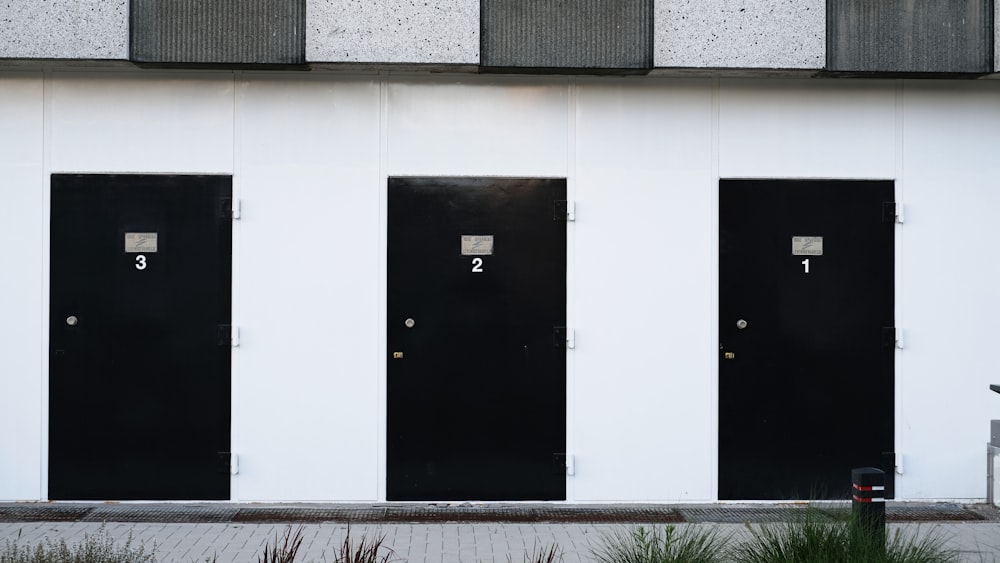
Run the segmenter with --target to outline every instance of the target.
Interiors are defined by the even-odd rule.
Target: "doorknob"
[[[404,321],[404,325],[408,328],[412,328],[415,326],[415,322],[413,318],[408,318]]]
[[[70,326],[76,326],[78,323],[78,319],[76,316],[72,315],[66,318],[66,324]]]
[[[742,319],[739,319],[736,323],[737,328],[741,330],[747,328],[748,324],[746,320]]]

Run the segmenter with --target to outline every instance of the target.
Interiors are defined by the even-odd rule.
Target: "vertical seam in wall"
[[[241,120],[244,82],[242,71],[234,71],[232,77],[233,98],[232,109],[232,201],[234,206],[239,205],[242,193],[241,187],[242,143],[242,124]],[[239,448],[240,408],[239,394],[241,378],[240,373],[240,348],[234,346],[231,350],[231,411],[230,452],[238,465]],[[233,220],[231,223],[232,233],[231,264],[232,273],[231,288],[231,316],[230,323],[239,330],[240,324],[240,274],[240,220]],[[241,501],[239,486],[240,479],[238,470],[236,475],[230,475],[231,486],[230,495],[232,501]]]
[[[712,246],[715,257],[712,268],[712,281],[714,301],[711,306],[709,343],[718,342],[719,297],[719,192],[720,170],[719,160],[720,116],[720,98],[721,80],[717,77],[712,79],[711,90],[711,141],[710,158],[711,198],[708,240],[712,241]],[[711,352],[710,369],[712,385],[710,410],[713,414],[712,418],[710,443],[713,444],[711,459],[715,462],[710,464],[710,478],[714,491],[714,500],[718,501],[719,427],[719,393],[720,387],[717,345],[711,344]]]
[[[904,80],[897,80],[894,88],[895,100],[895,116],[894,147],[895,166],[894,175],[894,198],[905,207],[904,140]],[[896,224],[894,241],[894,324],[905,331],[904,315],[905,309],[903,301],[904,289],[903,265],[904,259],[904,225]],[[905,407],[901,393],[903,377],[902,360],[903,350],[894,349],[893,375],[894,391],[894,452],[904,452],[905,435],[902,433]],[[895,488],[895,499],[903,498],[901,483],[898,478]]]
[[[387,272],[388,184],[387,179],[389,151],[388,130],[388,86],[389,74],[379,71],[378,76],[379,145],[377,189],[378,193],[378,205],[376,221],[380,252],[379,269],[381,290],[377,293],[379,302],[375,304],[379,319],[376,338],[378,342],[379,355],[376,367],[378,386],[377,392],[378,406],[377,469],[375,473],[376,501],[385,501],[387,494],[386,488],[387,466],[387,379],[388,375],[386,360],[388,352],[387,345]]]
[[[42,73],[42,172],[40,196],[42,200],[42,231],[39,236],[42,256],[40,294],[41,312],[40,346],[39,353],[41,360],[40,386],[39,390],[40,412],[39,441],[40,446],[38,499],[47,500],[48,423],[49,347],[49,302],[47,298],[49,291],[48,274],[50,270],[50,254],[46,244],[49,239],[47,233],[51,228],[51,188],[48,180],[51,174],[52,126],[52,70],[45,69]]]
[[[567,200],[571,206],[575,204],[576,196],[577,162],[577,111],[578,79],[571,79],[567,85]],[[575,455],[575,432],[574,428],[576,399],[575,370],[575,354],[566,348],[566,394],[564,398],[566,402],[566,456]],[[572,330],[576,329],[575,300],[576,291],[575,258],[576,243],[574,222],[566,221],[567,234],[567,267],[566,324]],[[576,500],[575,478],[571,479],[569,475],[563,475],[566,480],[566,501]]]

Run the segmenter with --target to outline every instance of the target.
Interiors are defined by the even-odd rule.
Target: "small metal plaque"
[[[794,236],[792,239],[792,255],[820,256],[823,255],[823,237],[819,236]]]
[[[470,255],[474,256],[479,255],[493,255],[494,235],[461,235],[461,253],[463,256]]]
[[[125,253],[157,253],[157,237],[158,233],[152,232],[144,233],[125,233]]]

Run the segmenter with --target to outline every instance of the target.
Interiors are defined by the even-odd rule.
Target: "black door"
[[[857,467],[882,467],[893,451],[894,394],[893,390],[894,246],[893,182],[889,181],[829,181],[721,180],[720,189],[719,499],[786,499],[845,498],[850,488],[850,469]]]
[[[230,440],[230,344],[226,334],[231,315],[231,177],[223,176],[109,175],[52,175],[49,427],[49,498],[54,499],[229,499],[228,455]]]
[[[388,185],[388,383],[387,496],[389,500],[552,500],[565,498],[565,348],[566,259],[565,180],[557,179],[390,178]]]

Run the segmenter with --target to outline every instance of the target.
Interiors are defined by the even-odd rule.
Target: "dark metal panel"
[[[232,247],[232,220],[218,217],[218,201],[232,198],[231,176],[53,174],[51,182],[50,316],[48,497],[53,500],[227,500],[230,492],[229,466],[218,467],[219,456],[230,451],[231,347],[217,345],[218,325],[231,323]]]
[[[207,2],[202,0],[131,0],[130,58],[135,62],[173,64],[253,64],[262,65],[305,64],[305,0],[215,0]]]
[[[894,183],[890,180],[719,180],[719,500],[848,499],[852,468],[879,466],[894,447],[894,347],[883,342],[883,327],[894,325],[894,223],[883,221],[882,203],[893,198]]]
[[[927,0],[828,0],[827,70],[841,72],[912,73],[986,73],[993,69],[993,0],[955,0],[946,2]]]
[[[484,0],[481,4],[481,63],[484,68],[517,69],[552,69],[646,71],[652,68],[652,0],[536,0],[529,2],[521,0]]]
[[[387,499],[393,501],[434,500],[565,500],[565,461],[557,467],[552,461],[566,452],[566,349],[553,345],[554,328],[566,326],[566,221],[553,219],[553,201],[566,199],[566,179],[496,178],[391,178],[388,182],[387,344]]]

